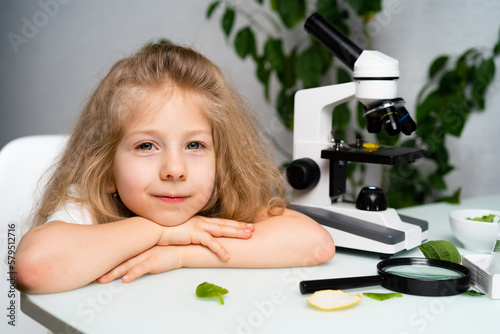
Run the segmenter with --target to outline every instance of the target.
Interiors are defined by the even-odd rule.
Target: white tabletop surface
[[[380,261],[379,256],[338,251],[333,260],[319,266],[276,269],[203,269],[185,268],[164,273],[145,276],[130,284],[123,284],[119,280],[103,285],[95,283],[79,289],[63,293],[39,295],[22,294],[22,308],[25,313],[48,326],[56,333],[243,333],[458,333],[500,333],[500,300],[492,300],[485,296],[475,297],[461,295],[446,297],[424,297],[408,295],[383,301],[379,301],[364,297],[362,301],[354,306],[334,311],[321,311],[306,303],[306,296],[299,293],[298,284],[300,280],[372,275],[376,274],[376,264]],[[457,245],[462,255],[473,252],[464,250],[451,233],[448,220],[449,211],[462,208],[500,209],[500,195],[464,200],[460,206],[440,203],[398,210],[400,213],[429,221],[429,240],[448,240]],[[225,304],[221,305],[216,298],[202,299],[196,297],[195,292],[197,285],[205,281],[220,285],[230,291],[224,296]],[[390,292],[382,287],[368,287],[345,291],[351,294],[366,292]],[[424,257],[417,248],[400,255]]]

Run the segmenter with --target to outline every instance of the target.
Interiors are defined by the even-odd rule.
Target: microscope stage
[[[357,147],[354,145],[350,147],[331,148],[322,150],[321,153],[321,158],[337,161],[346,161],[370,163],[390,165],[411,163],[415,161],[415,160],[424,156],[424,152],[423,149],[404,147],[380,146],[374,150],[370,150],[363,147]]]

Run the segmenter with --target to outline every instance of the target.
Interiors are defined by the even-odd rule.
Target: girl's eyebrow
[[[138,135],[147,135],[156,136],[160,134],[160,131],[151,129],[137,129],[139,130],[134,130],[125,134],[124,138],[127,138]]]
[[[126,134],[124,138],[128,138],[132,136],[139,135],[162,136],[160,135],[164,132],[156,129],[137,129]],[[195,128],[197,129],[192,129],[185,132],[184,135],[188,136],[201,135],[207,135],[212,136],[212,132],[211,128]],[[164,130],[167,131],[169,130]]]

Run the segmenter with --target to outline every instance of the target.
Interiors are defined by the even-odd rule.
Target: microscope
[[[399,62],[377,51],[361,50],[317,12],[305,21],[305,30],[353,71],[353,82],[300,90],[295,94],[293,146],[293,159],[286,171],[287,179],[293,190],[291,203],[294,209],[309,216],[324,226],[331,233],[337,247],[379,254],[381,258],[387,258],[397,253],[417,247],[427,238],[428,222],[399,214],[393,208],[388,208],[386,198],[382,189],[373,186],[363,187],[354,203],[343,201],[342,196],[346,190],[347,162],[372,163],[390,165],[411,163],[425,154],[421,149],[402,147],[382,146],[371,143],[365,143],[358,137],[355,143],[348,144],[332,136],[332,111],[336,105],[347,102],[355,98],[364,105],[364,115],[369,133],[379,133],[384,128],[390,136],[402,132],[407,136],[416,130],[416,125],[404,106],[405,101],[397,95],[397,81],[399,77]]]

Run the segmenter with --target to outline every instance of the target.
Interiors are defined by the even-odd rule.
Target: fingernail
[[[230,257],[229,253],[226,253],[226,259],[229,259]]]
[[[245,232],[249,232],[247,233],[253,232],[249,229],[245,229]]]
[[[126,275],[122,277],[122,279],[124,282],[128,280],[130,278],[128,277],[130,276]]]
[[[101,279],[104,279],[108,277],[108,274],[104,274],[106,275],[101,276]]]

